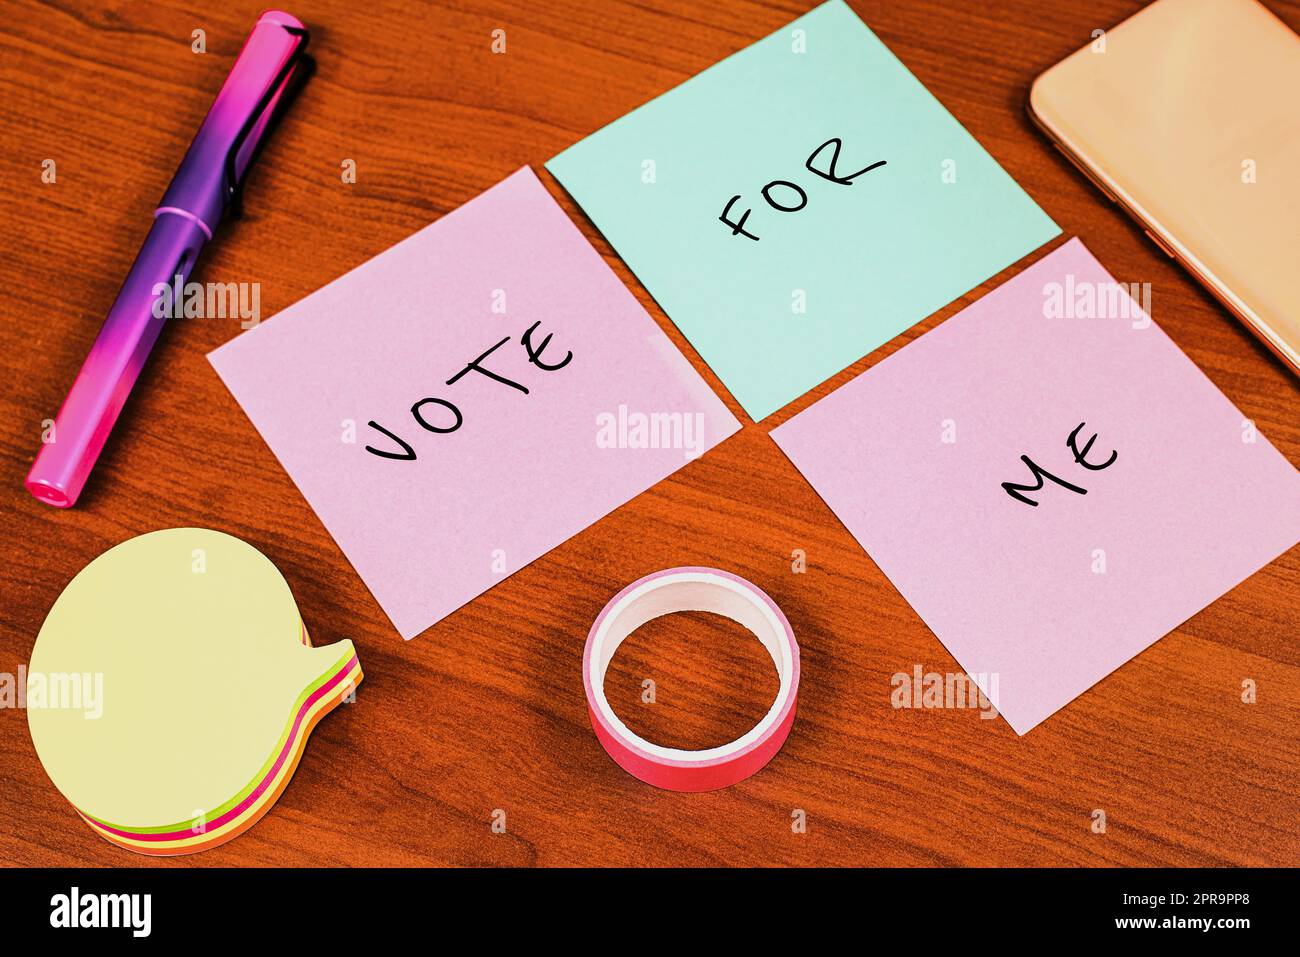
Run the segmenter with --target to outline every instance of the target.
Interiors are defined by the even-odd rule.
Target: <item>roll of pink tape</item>
[[[653,573],[627,586],[606,605],[590,629],[584,652],[584,683],[592,725],[600,743],[618,765],[644,782],[665,789],[687,792],[714,790],[737,783],[764,767],[784,744],[794,719],[799,678],[799,649],[789,622],[776,604],[759,588],[742,578],[720,570],[701,567],[681,567]],[[725,616],[751,630],[771,655],[779,676],[779,691],[770,709],[754,728],[736,740],[718,747],[696,751],[667,748],[652,743],[631,732],[612,710],[603,689],[608,665],[621,642],[643,624],[660,616],[683,611],[707,611]]]

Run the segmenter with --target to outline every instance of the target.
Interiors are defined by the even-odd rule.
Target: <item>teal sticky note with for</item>
[[[730,57],[572,146],[547,164],[750,416],[759,421],[1060,233],[1058,227],[841,0],[831,0],[779,31]]]

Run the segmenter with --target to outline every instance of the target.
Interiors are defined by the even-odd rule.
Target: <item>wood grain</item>
[[[180,865],[963,864],[1299,864],[1300,550],[1292,549],[1025,737],[971,712],[891,709],[889,675],[913,669],[957,670],[955,662],[767,437],[771,428],[1003,282],[1047,250],[1005,271],[760,425],[749,423],[736,437],[482,596],[415,641],[404,644],[203,357],[239,331],[234,321],[180,321],[166,332],[77,509],[61,512],[38,504],[21,489],[45,420],[57,409],[147,229],[152,210],[262,4],[247,0],[219,4],[0,2],[0,217],[6,252],[0,260],[0,499],[4,504],[0,672],[26,662],[43,616],[69,578],[100,551],[132,535],[167,526],[205,525],[241,536],[267,553],[287,576],[317,642],[352,637],[367,671],[357,701],[323,720],[280,804],[244,837]],[[292,7],[311,27],[319,70],[266,150],[246,189],[247,218],[227,226],[200,266],[200,279],[260,282],[267,317],[529,163],[537,168],[562,148],[806,11],[811,3],[782,0],[389,3],[303,0]],[[593,617],[619,587],[647,572],[678,564],[718,565],[750,578],[776,598],[794,624],[804,653],[799,715],[786,748],[762,774],[720,793],[682,796],[649,789],[613,766],[590,733],[580,677],[581,646]],[[861,16],[1061,226],[1083,240],[1120,281],[1151,281],[1156,321],[1293,462],[1300,461],[1300,389],[1280,365],[1030,129],[1022,104],[1035,74],[1139,8],[1134,0],[1003,0],[999,2],[850,0]],[[610,688],[628,719],[668,743],[709,744],[738,731],[771,697],[761,654],[703,616],[638,639],[617,662]],[[0,861],[13,865],[139,864],[86,829],[41,771],[20,711],[0,710]],[[541,174],[559,201],[716,390],[722,387],[555,182]],[[1268,2],[1294,28],[1300,27],[1300,1]],[[507,54],[490,54],[491,30],[507,30]],[[1241,703],[1242,679],[1258,682],[1258,704]],[[657,681],[657,704],[640,703],[643,678]],[[208,53],[190,52],[193,29],[207,30]],[[40,182],[43,159],[57,160],[57,183]],[[357,161],[357,183],[340,182],[340,162]],[[730,648],[717,664],[701,665],[704,647]],[[490,832],[493,809],[507,811],[507,833]],[[807,552],[807,573],[791,572],[791,550]],[[807,833],[792,833],[792,810],[806,811]],[[1089,829],[1096,808],[1107,812],[1106,834]]]

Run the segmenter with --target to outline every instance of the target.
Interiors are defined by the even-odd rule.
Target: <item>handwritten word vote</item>
[[[416,423],[428,433],[447,434],[457,431],[464,424],[464,415],[460,407],[449,399],[438,396],[426,396],[415,402],[409,410]],[[467,364],[462,369],[446,380],[445,385],[452,386],[472,372],[526,395],[531,391],[527,386],[487,367],[485,363],[496,351],[512,340],[508,335]],[[548,333],[539,343],[533,340],[541,322],[535,322],[523,333],[520,343],[530,364],[548,373],[564,368],[574,358],[570,350],[557,362],[547,362],[542,357],[553,337]],[[412,444],[374,420],[369,420],[368,425],[400,446],[402,451],[387,451],[367,445],[365,451],[386,459],[413,461],[418,457]]]

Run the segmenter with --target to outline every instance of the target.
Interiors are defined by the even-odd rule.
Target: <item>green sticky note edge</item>
[[[565,150],[546,164],[752,418],[759,421],[1061,233],[1059,228],[841,0],[831,0],[781,30],[730,57]],[[836,183],[805,168],[814,152],[835,137],[843,144],[833,172],[852,184]],[[744,228],[760,238],[750,239],[719,220],[729,200],[739,194],[728,217],[735,223],[750,209]],[[830,173],[831,145],[817,155],[814,166]],[[785,213],[764,200],[763,188],[779,180],[768,192],[778,206],[803,208]],[[885,165],[851,176],[882,159]]]

